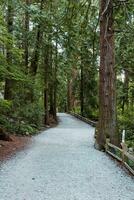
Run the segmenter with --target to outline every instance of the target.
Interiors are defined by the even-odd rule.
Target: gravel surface
[[[4,163],[0,164],[0,200],[134,200],[134,179],[127,175],[127,173],[118,167],[116,162],[112,161],[107,155],[94,149],[94,138],[93,140],[94,128],[67,114],[59,114],[60,120],[59,125],[55,128],[50,129],[35,137],[33,142],[28,149],[19,153],[14,157]]]

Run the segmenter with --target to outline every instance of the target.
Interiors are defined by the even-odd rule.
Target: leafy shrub
[[[27,124],[31,124],[36,127],[40,127],[42,120],[42,111],[41,107],[37,104],[31,104],[33,103],[25,105],[24,105],[20,107],[19,106],[17,110],[15,114],[14,112],[14,116],[18,118],[17,116],[19,116],[20,120],[26,122]]]
[[[120,132],[124,129],[126,132],[126,139],[128,146],[133,146],[134,148],[134,116],[132,111],[130,110],[129,110],[125,113],[123,114],[125,115],[121,115],[120,113],[119,118],[119,124]]]
[[[32,126],[27,124],[24,124],[20,123],[22,124],[17,124],[16,128],[18,129],[17,133],[23,135],[32,135],[36,133],[37,131],[37,129],[33,127]]]
[[[1,112],[0,119],[0,127],[4,128],[7,132],[12,133],[14,133],[24,135],[28,135],[35,134],[40,126],[41,126],[42,118],[42,114],[40,106],[35,104],[31,104],[19,106],[14,107],[16,106],[10,101],[4,100],[0,100],[0,114]]]
[[[5,115],[9,113],[10,111],[11,113],[12,105],[12,101],[0,99],[0,113]]]

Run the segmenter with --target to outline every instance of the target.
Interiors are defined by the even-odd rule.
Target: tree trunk
[[[45,84],[44,95],[44,106],[45,114],[44,121],[45,125],[49,125],[49,111],[48,98],[48,85]]]
[[[31,62],[30,70],[30,74],[34,77],[35,76],[37,71],[39,58],[40,52],[40,47],[42,39],[42,32],[41,27],[42,23],[40,22],[39,22],[37,30],[36,41],[34,50]],[[42,14],[44,0],[41,0],[40,5],[40,14]]]
[[[38,23],[37,32],[35,44],[35,47],[33,51],[32,59],[31,60],[31,64],[29,68],[29,73],[33,79],[33,85],[34,87],[36,72],[37,74],[38,65],[40,53],[41,41],[42,43],[43,30],[41,26],[42,26],[42,22],[40,22]],[[34,101],[34,88],[32,87],[30,91],[28,96],[28,100],[32,102]],[[40,3],[40,14],[41,16],[42,12],[44,4],[44,0],[41,0]]]
[[[84,72],[83,65],[83,61],[82,52],[81,55],[81,76],[80,89],[80,99],[81,111],[81,115],[84,116]]]
[[[116,87],[116,76],[115,67],[114,42],[114,38],[113,17],[113,1],[111,0],[110,1],[106,0],[101,0],[100,7],[100,67],[99,74],[100,72],[99,89],[99,118],[97,134],[96,141],[96,148],[100,149],[105,149],[106,137],[110,138],[110,142],[117,145],[118,144],[118,140],[116,126],[116,91],[115,93]]]
[[[68,77],[67,86],[67,112],[70,112],[72,108],[71,107],[71,101],[72,91],[71,82]]]
[[[55,56],[55,61],[54,76],[54,118],[56,122],[57,120],[57,74],[58,60],[58,42],[56,37],[56,41]]]
[[[49,125],[49,107],[48,98],[49,94],[48,89],[48,74],[49,60],[48,55],[49,49],[48,51],[49,47],[47,45],[46,48],[44,51],[45,51],[44,54],[44,73],[45,71],[44,76],[44,85],[45,83],[44,88],[44,109],[45,113],[44,122],[46,125]]]
[[[8,32],[12,38],[13,32],[13,14],[14,10],[11,2],[8,2],[7,17],[7,26]],[[13,97],[12,91],[13,85],[13,80],[9,79],[11,78],[6,78],[5,81],[4,99],[9,100],[11,100]],[[12,45],[11,43],[9,47],[8,45],[7,52],[7,57],[8,69],[10,72],[10,65],[12,65],[12,55],[11,48],[12,50]]]
[[[50,42],[49,49],[49,80],[50,78],[49,83],[49,90],[50,104],[50,108],[49,112],[52,117],[54,118],[54,82],[53,77],[54,79],[53,74],[53,57],[52,53],[53,55],[52,39],[50,35],[49,40],[49,44]]]
[[[52,83],[51,84],[50,88],[49,86],[49,90],[50,104],[50,108],[49,112],[52,117],[54,118],[54,89]]]
[[[29,56],[29,46],[28,42],[29,44],[28,40],[29,26],[29,15],[28,8],[30,4],[30,0],[25,0],[25,2],[27,7],[25,13],[25,31],[24,46],[24,51],[25,63],[26,71],[28,71],[28,67],[29,61],[28,62]]]

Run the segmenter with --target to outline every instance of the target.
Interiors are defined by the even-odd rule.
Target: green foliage
[[[84,104],[83,115],[96,120],[99,114],[98,111],[99,104],[98,99],[98,86],[99,40],[99,3],[97,0],[91,1],[44,1],[42,11],[40,1],[32,0],[28,6],[25,1],[8,1],[1,0],[0,3],[0,92],[4,94],[4,87],[6,78],[13,80],[12,91],[13,96],[12,100],[0,100],[0,126],[4,127],[10,132],[14,132],[20,134],[34,134],[42,124],[44,111],[44,99],[43,94],[46,87],[48,88],[48,93],[56,88],[57,102],[58,110],[64,112],[67,105],[68,81],[71,81],[73,105],[71,109],[80,114],[81,74],[83,68],[83,98]],[[120,130],[126,129],[128,142],[133,143],[134,137],[133,138],[134,129],[133,125],[134,117],[133,111],[134,103],[134,75],[133,70],[134,62],[133,49],[134,43],[133,36],[134,30],[133,9],[130,5],[125,3],[114,7],[115,22],[116,66],[118,78],[117,83],[117,98],[118,118]],[[14,9],[13,16],[13,34],[8,30],[6,14],[9,2]],[[44,82],[45,73],[44,68],[44,51],[48,56],[48,72],[47,76],[48,82],[48,86]],[[31,62],[34,57],[38,60],[36,76],[33,77],[30,72],[32,66]],[[25,50],[26,44],[28,47],[28,66],[25,66]],[[128,74],[128,87],[126,87],[125,80],[120,79]],[[36,45],[39,32],[40,31],[41,46]],[[7,49],[11,56],[11,60],[8,60],[6,55]],[[26,29],[26,18],[30,26]],[[50,95],[48,98],[49,103],[48,107],[50,108]],[[115,0],[114,4],[119,4]],[[56,43],[58,52],[56,53]],[[132,0],[129,2],[133,4]],[[31,99],[31,92],[33,96]],[[56,66],[56,74],[55,73]]]
[[[11,113],[12,103],[13,102],[6,100],[4,100],[0,99],[0,112],[1,114],[5,114],[5,115],[9,113],[10,111]]]
[[[22,105],[18,111],[17,111],[16,115],[20,117],[21,120],[25,120],[28,124],[32,124],[31,125],[36,127],[40,127],[42,118],[42,109],[39,104],[36,104],[35,103],[31,104],[23,105],[23,108]]]
[[[0,110],[1,114],[0,119],[0,126],[4,128],[7,132],[20,134],[23,135],[28,135],[35,134],[40,126],[41,124],[41,110],[38,109],[41,108],[37,105],[38,106],[33,105],[29,105],[15,109],[13,103],[13,102],[5,100],[0,100]]]
[[[126,112],[122,115],[121,113],[119,116],[119,120],[118,120],[119,122],[120,132],[124,129],[126,132],[126,138],[128,146],[134,147],[134,110],[130,109],[132,110],[127,110],[127,112]]]
[[[27,135],[27,136],[29,135],[36,134],[38,130],[37,128],[32,125],[27,124],[23,121],[18,121],[18,119],[16,119],[10,118],[4,115],[0,116],[0,126],[7,132],[15,134],[23,135]]]

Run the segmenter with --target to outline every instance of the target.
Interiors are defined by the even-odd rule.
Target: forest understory
[[[8,141],[0,140],[0,161],[5,161],[5,160],[10,158],[19,151],[24,149],[25,147],[26,149],[27,143],[28,145],[31,139],[30,137],[18,136],[13,135],[11,136],[10,137],[10,141]]]
[[[61,1],[53,0],[48,1],[40,0],[25,0],[21,1],[7,0],[1,0],[0,3],[0,139],[5,140],[9,140],[13,137],[17,144],[19,136],[29,136],[37,134],[42,126],[48,127],[57,124],[57,112],[73,112],[92,120],[98,121],[96,129],[96,147],[101,150],[105,150],[106,140],[109,139],[111,143],[119,147],[121,146],[122,132],[125,131],[125,141],[129,150],[134,151],[134,56],[134,41],[133,37],[134,29],[134,23],[133,0],[123,1],[108,0],[104,1],[91,0],[87,1],[82,0],[78,1],[65,0]],[[0,147],[0,151],[5,147]]]
[[[32,142],[33,138],[33,134],[31,135],[28,134],[30,133],[26,133],[19,135],[16,133],[7,133],[6,130],[0,129],[0,161],[4,161],[8,159],[9,159],[20,151],[21,151],[27,148],[28,145]],[[56,127],[58,124],[58,118],[57,121],[53,120],[53,118],[50,118],[49,125],[45,125],[39,128],[34,135],[40,134],[42,131],[46,131],[47,129]]]

